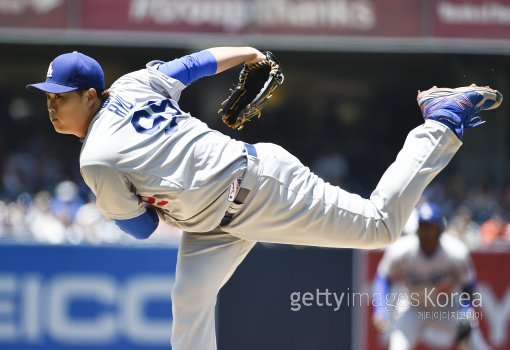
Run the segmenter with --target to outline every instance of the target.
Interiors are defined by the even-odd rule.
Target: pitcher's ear
[[[97,92],[94,88],[89,88],[86,92],[87,97],[89,105],[91,105],[96,101],[98,97]]]

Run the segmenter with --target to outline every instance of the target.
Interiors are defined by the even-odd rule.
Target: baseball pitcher
[[[76,52],[60,55],[50,63],[45,82],[28,85],[27,89],[45,92],[50,120],[57,132],[75,135],[83,141],[79,165],[84,179],[96,196],[97,206],[106,218],[114,220],[122,230],[140,239],[148,238],[161,220],[184,230],[177,263],[176,280],[172,293],[174,321],[171,346],[176,350],[216,350],[215,321],[215,305],[218,292],[257,241],[327,247],[375,248],[385,246],[398,238],[407,219],[425,187],[447,164],[460,147],[463,129],[478,125],[477,112],[498,107],[502,99],[500,92],[486,87],[471,86],[457,89],[433,88],[417,95],[426,122],[410,132],[400,153],[381,179],[370,198],[366,199],[324,182],[282,147],[268,143],[249,144],[229,138],[182,110],[178,103],[182,91],[195,81],[245,63],[236,88],[222,106],[222,120],[238,130],[247,121],[260,116],[260,110],[275,87],[283,81],[283,76],[275,64],[274,55],[248,47],[219,47],[197,52],[168,62],[152,61],[140,70],[122,76],[106,90],[103,72],[98,62],[83,54]]]

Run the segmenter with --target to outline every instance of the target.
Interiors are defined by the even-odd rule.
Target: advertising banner
[[[435,27],[434,36],[443,37],[486,38],[497,39],[510,38],[510,0],[436,0],[434,7],[434,19]]]
[[[21,349],[73,349],[78,350],[93,349],[170,349],[171,321],[171,289],[174,283],[177,248],[154,248],[63,246],[18,246],[1,245],[0,250],[0,349],[16,350]]]
[[[388,38],[423,38],[427,37],[454,38],[510,39],[510,0],[387,0],[383,1],[367,0],[147,0],[128,0],[124,1],[106,0],[0,0],[0,28],[51,29],[69,29],[87,32],[107,31],[117,33],[136,33],[211,34],[237,35],[242,34],[269,35],[324,36],[330,38],[334,36]]]
[[[47,29],[60,28],[66,28],[68,24],[68,2],[64,0],[36,0],[12,1],[0,0],[0,27],[36,28],[43,28]]]
[[[260,0],[247,1],[227,0],[199,0],[187,1],[165,0],[135,0],[120,2],[107,2],[100,0],[83,0],[83,28],[88,29],[103,29],[151,31],[223,33],[243,33],[324,35],[418,36],[420,32],[420,1],[387,0],[383,2],[362,0]]]

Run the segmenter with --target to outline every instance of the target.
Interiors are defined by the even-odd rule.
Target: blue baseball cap
[[[94,87],[99,95],[105,90],[105,82],[103,70],[98,62],[92,58],[76,51],[75,52],[63,54],[57,57],[50,63],[45,82],[32,84],[26,86],[27,90],[32,91],[38,90],[45,92],[58,94],[78,90],[87,90]]]
[[[442,228],[444,224],[444,220],[440,206],[436,203],[432,202],[426,202],[422,204],[417,208],[418,211],[419,223],[430,223]]]

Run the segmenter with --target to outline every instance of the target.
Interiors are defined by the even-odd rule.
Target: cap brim
[[[43,82],[44,83],[39,83],[27,85],[26,88],[29,91],[41,91],[49,93],[53,93],[57,94],[69,92],[74,91],[79,89],[76,87],[72,87],[56,84],[55,83]]]

